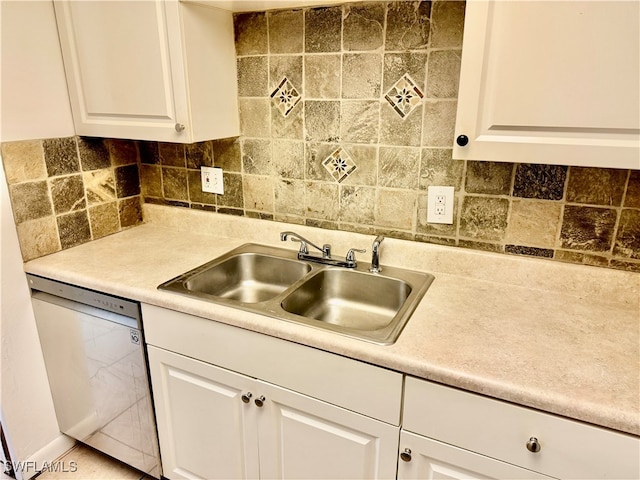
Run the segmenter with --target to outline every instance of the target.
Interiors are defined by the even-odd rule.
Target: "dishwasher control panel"
[[[27,274],[27,278],[31,289],[43,292],[90,306],[140,320],[140,313],[139,304],[133,301],[118,297],[105,294],[91,290],[37,276],[31,274]]]

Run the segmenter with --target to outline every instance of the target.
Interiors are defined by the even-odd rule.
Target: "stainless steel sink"
[[[263,302],[276,296],[309,273],[312,269],[309,264],[287,256],[281,249],[274,249],[259,245],[246,245],[186,273],[160,286],[160,289],[201,296],[223,299],[249,304]]]
[[[329,269],[319,272],[288,295],[281,304],[286,311],[323,322],[357,330],[377,330],[388,326],[400,310],[411,293],[411,286],[404,281],[350,270]]]
[[[187,290],[239,301],[247,303],[258,303],[274,297],[311,271],[310,265],[300,262],[252,252],[238,254],[231,257],[218,264],[214,264],[191,276],[185,281],[184,285]]]
[[[384,266],[382,273],[369,273],[369,263],[362,262],[355,268],[343,268],[298,260],[294,251],[255,244],[247,244],[233,250],[222,256],[162,284],[157,288],[273,317],[277,319],[298,323],[381,344],[393,344],[434,279],[431,274]]]

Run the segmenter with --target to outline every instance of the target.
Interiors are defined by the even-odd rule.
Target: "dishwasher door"
[[[137,319],[39,291],[33,290],[32,301],[40,340],[59,426],[62,432],[159,479],[161,471],[154,413],[152,407],[142,336]],[[96,292],[82,290],[82,296],[87,297]],[[108,298],[99,293],[101,302]]]

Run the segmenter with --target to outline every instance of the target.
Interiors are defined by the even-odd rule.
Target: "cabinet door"
[[[625,1],[580,1],[560,2],[479,0],[467,3],[454,154],[454,158],[465,159],[640,169],[640,34],[640,3]],[[464,134],[469,140],[465,147],[457,143]]]
[[[176,131],[176,124],[187,122],[187,112],[184,74],[179,37],[169,38],[168,26],[179,24],[177,8],[165,8],[165,1],[55,1],[55,7],[76,132],[80,135],[154,140],[179,141],[180,133]]]
[[[258,415],[260,446],[260,469],[262,478],[277,478],[368,479],[395,478],[396,474],[398,439],[399,428],[294,392],[262,382],[259,391],[265,398],[264,405]]]
[[[450,479],[544,479],[553,478],[509,464],[424,437],[402,430],[400,437],[400,449],[401,455],[398,465],[398,480],[419,479],[437,480]]]
[[[223,479],[257,478],[259,474],[257,436],[255,415],[257,410],[252,403],[244,403],[241,399],[241,394],[250,392],[255,383],[253,379],[177,354],[149,346],[148,351],[164,477],[172,479]]]

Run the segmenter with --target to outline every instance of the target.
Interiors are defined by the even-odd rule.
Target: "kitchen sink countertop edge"
[[[259,243],[296,250],[298,244],[280,242],[278,232],[291,229],[319,243],[331,243],[338,256],[352,247],[368,249],[359,259],[369,262],[372,236],[156,205],[144,205],[145,224],[104,238],[25,263],[25,272],[195,315],[318,348],[414,376],[635,435],[640,435],[640,274],[600,268],[405,241],[387,238],[382,245],[381,264],[429,272],[436,277],[395,344],[382,346],[318,329],[158,290],[156,286],[245,243]]]

